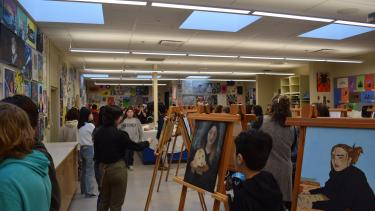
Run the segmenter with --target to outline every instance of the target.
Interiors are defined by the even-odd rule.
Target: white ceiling
[[[127,67],[145,69],[150,69],[155,62],[147,62],[144,58],[153,56],[120,55],[77,53],[70,53],[68,50],[71,42],[73,48],[94,48],[163,51],[192,52],[245,55],[243,54],[257,55],[307,57],[346,58],[375,51],[375,31],[340,41],[300,38],[296,36],[326,24],[324,23],[265,17],[237,33],[185,30],[179,30],[180,24],[190,15],[191,11],[174,9],[123,5],[113,5],[105,4],[103,8],[105,20],[105,25],[40,23],[41,28],[50,39],[64,52],[77,68],[88,67],[115,68]],[[212,6],[276,12],[366,22],[367,14],[375,11],[375,0],[369,0],[179,0],[165,0],[161,2]],[[266,61],[227,59],[176,57],[169,56],[164,62],[156,62],[161,69],[195,70],[199,69],[220,70],[260,71],[265,69],[278,70],[285,70],[303,65],[303,62],[289,62],[281,64],[275,64],[271,61]],[[176,40],[185,42],[181,47],[165,47],[158,44],[160,40]],[[334,49],[329,52],[314,52],[321,49]]]

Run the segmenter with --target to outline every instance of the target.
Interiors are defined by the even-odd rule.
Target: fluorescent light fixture
[[[209,54],[188,54],[188,56],[195,57],[205,57],[220,58],[238,58],[238,56],[227,55],[223,55]]]
[[[146,6],[147,4],[147,2],[141,1],[137,1],[119,0],[67,0],[65,1],[80,2],[96,3],[109,4],[116,4],[127,5],[131,5]]]
[[[147,70],[126,70],[126,68],[124,73],[137,73],[135,74],[140,73],[145,73],[150,74],[156,72],[156,73],[160,73],[162,71]]]
[[[153,2],[151,5],[151,6],[156,7],[171,8],[178,9],[197,10],[207,11],[218,12],[230,13],[243,14],[248,14],[251,12],[248,10],[231,9],[223,8],[211,7],[201,6],[187,5],[179,4],[175,4],[161,3]]]
[[[228,32],[237,32],[251,24],[262,17],[257,16],[247,15],[235,14],[223,13],[213,12],[199,11],[195,11],[181,24],[180,29],[201,30],[213,31]]]
[[[153,86],[153,84],[143,84],[139,83],[135,84],[121,83],[99,83],[95,82],[95,85],[102,86]],[[158,84],[158,86],[165,86],[168,84]]]
[[[333,19],[320,18],[314,17],[304,16],[292,15],[288,14],[274,13],[266,12],[256,11],[252,13],[253,15],[266,16],[272,17],[285,18],[290,19],[305,20],[309,21],[326,22],[332,22],[335,20]]]
[[[325,39],[336,40],[342,40],[351,37],[355,36],[375,30],[375,28],[372,28],[360,26],[347,25],[341,24],[337,24],[333,23],[335,24],[330,24],[314,30],[305,33],[301,35],[300,34],[299,37],[310,38]]]
[[[224,81],[228,81],[243,82],[254,82],[257,80],[249,79],[207,79],[210,81],[219,82]]]
[[[209,76],[190,76],[186,77],[186,79],[207,79],[211,77]]]
[[[241,56],[238,58],[245,59],[252,59],[267,60],[283,60],[286,58],[284,57],[276,57],[260,56]]]
[[[73,2],[59,1],[32,0],[31,0],[18,0],[20,3],[34,19],[34,20],[38,22],[61,23],[68,23],[91,24],[104,24],[104,19],[102,6],[101,4]]]
[[[89,78],[93,80],[97,80],[116,81],[114,80],[123,81],[149,81],[152,79],[145,79],[133,78],[129,78],[115,77],[112,77],[108,78]]]
[[[184,53],[186,54],[182,53],[176,53],[160,52],[145,52],[136,51],[132,52],[132,54],[139,55],[153,55],[168,56],[185,56],[188,54]]]
[[[358,63],[363,63],[363,61],[357,60],[346,60],[336,59],[332,59],[330,60],[326,60],[326,62],[342,63],[355,63],[360,64]]]
[[[284,60],[293,61],[312,61],[323,62],[327,61],[325,59],[321,59],[307,58],[292,58],[288,57]]]
[[[107,74],[83,74],[82,76],[85,78],[107,78],[110,76]]]
[[[358,22],[354,22],[341,20],[337,20],[333,23],[341,24],[350,25],[358,26],[369,27],[375,28],[375,24],[366,23]]]
[[[78,48],[70,48],[70,52],[81,53],[94,53],[111,54],[128,54],[131,52],[127,51],[121,50],[103,49],[94,49]]]
[[[282,76],[293,76],[296,74],[292,73],[282,73],[270,72],[267,72],[263,73],[259,73],[261,76],[261,74],[265,75],[269,75]]]
[[[140,79],[153,79],[153,76],[151,75],[137,75],[137,78]],[[157,76],[158,80],[161,76],[159,75]]]
[[[125,70],[117,69],[98,69],[86,68],[85,67],[84,72],[100,73],[121,73]]]

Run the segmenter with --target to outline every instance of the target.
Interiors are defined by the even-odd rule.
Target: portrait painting
[[[320,92],[330,92],[331,86],[329,75],[328,73],[317,73],[317,91]]]
[[[327,128],[312,128],[307,128],[302,165],[301,182],[299,185],[299,190],[297,206],[297,210],[353,210],[375,210],[375,198],[374,194],[375,186],[375,170],[374,166],[375,160],[375,143],[374,141],[375,131],[370,129]]]
[[[10,97],[14,95],[15,93],[15,75],[14,71],[13,71],[9,69],[5,68],[4,73],[4,97]]]
[[[27,17],[26,15],[20,7],[17,7],[16,32],[19,37],[24,41],[26,41],[27,37]]]
[[[192,141],[191,149],[189,159],[187,165],[185,174],[184,181],[203,189],[209,192],[214,192],[217,178],[217,174],[219,169],[219,164],[221,159],[221,155],[228,123],[224,122],[202,121],[196,121],[195,126],[195,134]]]
[[[0,31],[0,60],[1,60],[10,65],[20,68],[22,68],[22,67],[24,63],[24,42],[14,33],[2,25],[1,24]]]
[[[13,0],[4,0],[3,5],[3,12],[2,21],[12,32],[16,32],[16,21],[17,9],[17,5],[15,1]]]

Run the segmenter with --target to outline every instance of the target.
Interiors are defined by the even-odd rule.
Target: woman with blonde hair
[[[0,191],[0,206],[2,211],[8,211],[21,210],[32,211],[49,210],[51,202],[51,184],[48,173],[49,159],[42,153],[32,149],[34,142],[34,130],[31,125],[27,115],[22,109],[14,105],[6,103],[0,103]]]

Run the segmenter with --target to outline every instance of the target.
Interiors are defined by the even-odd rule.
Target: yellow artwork
[[[37,30],[37,26],[36,25],[32,20],[28,18],[27,21],[27,41],[26,39],[27,44],[29,44],[32,48],[36,49]]]
[[[22,73],[19,71],[17,71],[15,77],[15,93],[18,94],[24,95],[25,93],[24,81]]]

